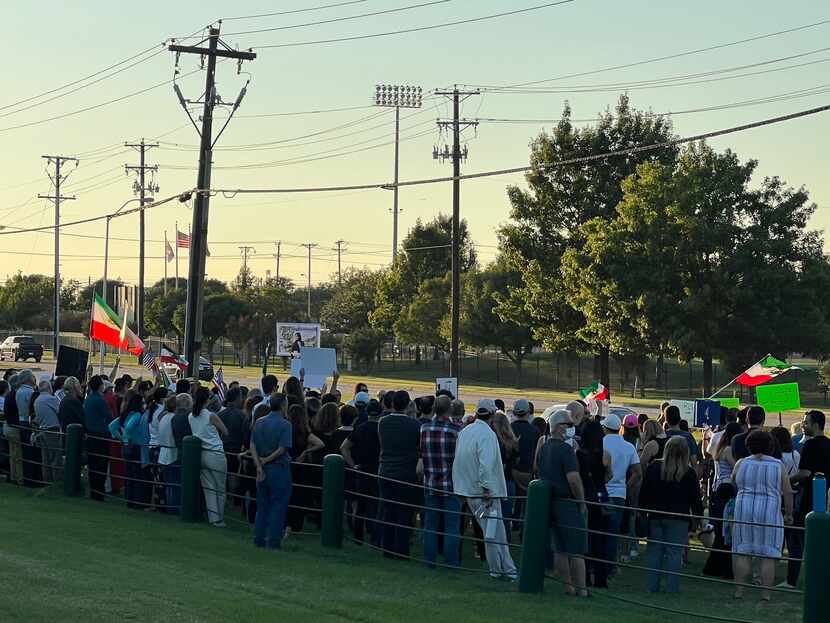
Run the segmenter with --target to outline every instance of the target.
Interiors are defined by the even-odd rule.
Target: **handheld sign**
[[[694,424],[695,418],[695,400],[671,400],[670,404],[678,407],[680,411],[681,419],[686,420],[690,427],[696,425]]]
[[[458,379],[454,377],[450,377],[446,378],[436,378],[436,392],[442,390],[448,390],[452,394],[453,398],[458,398]]]
[[[705,399],[695,400],[695,426],[701,428],[708,426],[713,428],[721,424],[720,409],[722,404],[717,401]]]
[[[756,387],[756,395],[758,404],[762,406],[766,412],[781,412],[791,410],[796,410],[801,408],[799,389],[798,383],[782,383],[780,384],[769,384]]]
[[[292,375],[299,377],[299,373],[300,369],[304,369],[305,373],[304,382],[305,387],[316,388],[322,387],[326,382],[327,377],[337,370],[336,355],[335,349],[331,348],[314,348],[302,347],[300,350],[300,357],[293,359],[291,363]]]
[[[720,398],[716,400],[722,407],[740,409],[740,398]]]

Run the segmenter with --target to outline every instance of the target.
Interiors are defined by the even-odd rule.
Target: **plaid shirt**
[[[424,469],[424,483],[426,487],[443,490],[449,493],[453,493],[452,468],[458,434],[461,428],[450,420],[441,420],[434,416],[431,421],[424,424],[421,429],[420,446]]]

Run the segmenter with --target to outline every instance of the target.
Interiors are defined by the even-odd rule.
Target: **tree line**
[[[703,142],[678,146],[670,119],[637,109],[622,95],[613,110],[605,110],[594,124],[577,128],[571,122],[571,109],[567,104],[556,127],[532,140],[526,187],[508,186],[509,219],[498,229],[499,250],[495,261],[481,264],[464,221],[461,230],[462,257],[461,340],[466,349],[496,348],[516,365],[518,379],[526,356],[538,345],[553,351],[594,353],[600,380],[609,387],[609,358],[624,360],[644,374],[650,357],[703,360],[704,391],[711,392],[714,359],[736,373],[769,352],[782,356],[795,351],[822,359],[830,349],[830,268],[820,232],[808,230],[807,221],[816,209],[804,187],[793,188],[777,177],[756,178],[757,160],[742,160],[730,150],[720,151]],[[438,357],[449,350],[451,219],[443,214],[428,222],[418,221],[403,241],[395,263],[381,270],[351,268],[329,283],[312,287],[312,318],[325,325],[327,342],[343,347],[358,364],[369,366],[387,340],[418,346],[417,356]],[[307,290],[286,279],[258,281],[244,268],[233,282],[206,281],[204,336],[207,347],[226,337],[241,351],[247,346],[263,351],[274,338],[276,321],[306,321]],[[38,317],[48,325],[52,300],[49,277],[15,275],[0,291],[0,321],[5,326],[25,326]],[[175,289],[170,278],[166,297],[160,281],[147,290],[145,320],[149,332],[182,339],[186,289]],[[87,313],[92,288],[69,282],[64,287],[67,313]],[[662,146],[596,159],[596,154],[656,145]]]

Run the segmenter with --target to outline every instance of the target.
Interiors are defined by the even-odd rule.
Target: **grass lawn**
[[[543,596],[518,594],[515,586],[491,579],[485,574],[430,570],[416,563],[384,560],[377,552],[347,543],[342,551],[323,550],[315,536],[292,536],[280,553],[254,549],[248,528],[235,523],[221,531],[203,524],[191,525],[154,513],[128,511],[118,502],[95,503],[84,499],[68,499],[49,491],[29,491],[0,483],[0,584],[3,595],[0,617],[3,622],[78,621],[293,621],[377,623],[423,621],[460,623],[486,621],[525,623],[567,617],[567,623],[689,621],[694,619],[616,600],[613,595],[649,604],[723,616],[735,621],[800,620],[800,597],[775,593],[773,604],[761,606],[751,590],[743,602],[732,601],[730,587],[683,578],[680,596],[646,595],[641,571],[623,570],[610,592],[599,592],[589,601],[562,596],[558,584],[549,580]],[[466,545],[464,565],[479,567]]]

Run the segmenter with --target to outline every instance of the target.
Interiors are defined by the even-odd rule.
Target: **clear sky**
[[[237,118],[233,119],[217,147],[270,143],[257,149],[216,151],[212,187],[292,187],[386,182],[392,178],[393,113],[369,107],[376,83],[418,84],[429,90],[455,83],[505,85],[573,74],[724,43],[830,18],[830,7],[817,0],[752,0],[679,2],[578,0],[569,4],[483,22],[367,40],[257,50],[259,58],[243,67],[253,78]],[[148,153],[148,163],[159,163],[160,198],[195,186],[198,140],[169,84],[91,111],[18,129],[10,128],[75,111],[150,87],[172,78],[173,56],[165,51],[113,77],[45,103],[66,90],[21,104],[9,105],[89,75],[172,36],[187,36],[215,19],[332,4],[337,0],[257,0],[233,3],[205,0],[70,3],[48,0],[39,3],[19,2],[4,17],[7,57],[0,106],[0,225],[10,227],[45,226],[53,221],[53,207],[35,196],[50,191],[41,154],[82,154],[64,189],[78,199],[64,204],[65,220],[110,213],[134,195],[123,164],[137,164],[137,154],[120,147],[124,142],[158,138],[165,143]],[[790,34],[671,60],[546,83],[557,93],[509,94],[487,93],[464,102],[464,117],[555,120],[568,99],[577,119],[595,117],[628,88],[634,106],[660,112],[686,110],[772,96],[830,84],[830,50],[718,76],[720,81],[645,88],[630,83],[736,67],[827,48],[830,23]],[[239,245],[256,248],[250,264],[257,277],[274,268],[274,241],[283,240],[281,274],[305,284],[306,261],[301,243],[314,242],[313,282],[326,281],[336,267],[334,240],[348,240],[343,264],[376,268],[390,261],[392,193],[376,190],[346,193],[212,198],[207,275],[228,280],[240,269]],[[369,0],[326,10],[223,22],[227,43],[242,48],[350,36],[436,24],[543,4],[543,0],[456,0],[363,19],[250,34],[230,33],[295,25],[422,3],[427,0]],[[830,182],[823,150],[830,134],[830,112],[813,117],[716,139],[711,144],[760,161],[758,175],[778,175],[794,186],[806,186],[819,208],[810,225],[823,230],[830,219]],[[530,140],[551,123],[503,124],[485,122],[465,133],[470,152],[466,173],[526,165]],[[451,165],[432,160],[433,145],[445,143],[433,121],[452,113],[444,99],[427,99],[421,112],[402,111],[401,180],[449,175]],[[483,262],[495,257],[497,227],[509,217],[504,186],[522,182],[521,175],[463,182],[462,209]],[[828,103],[830,92],[786,101],[675,116],[675,131],[682,136],[730,126]],[[104,221],[63,230],[63,276],[95,281],[103,273]],[[18,271],[52,274],[52,234],[0,235],[0,278]],[[163,236],[173,237],[176,221],[185,232],[192,216],[188,205],[173,203],[147,212],[147,283],[163,276]],[[401,239],[416,220],[452,211],[450,184],[401,189]],[[138,275],[137,215],[112,221],[110,275],[135,284]],[[219,95],[232,102],[244,82],[232,63],[222,63],[218,72]],[[186,97],[200,97],[203,73],[180,80]],[[260,116],[353,106],[366,108],[323,114]],[[183,74],[198,67],[197,59],[181,57]],[[734,74],[782,70],[732,79]],[[179,272],[186,276],[187,262],[183,251]],[[254,164],[256,168],[221,168]]]

